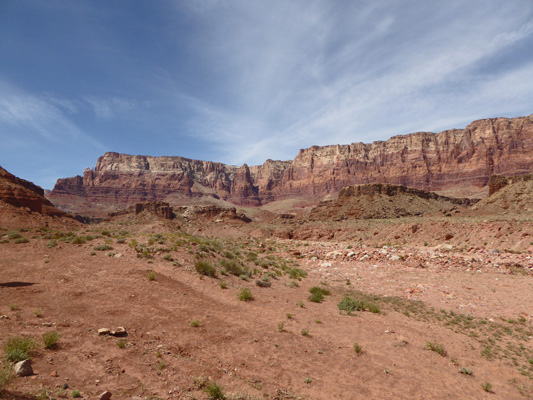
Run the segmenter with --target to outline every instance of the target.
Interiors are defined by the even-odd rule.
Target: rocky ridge
[[[352,185],[342,189],[337,198],[320,202],[312,211],[309,218],[313,220],[371,219],[396,218],[410,216],[421,216],[425,214],[443,213],[448,214],[452,211],[456,211],[459,206],[471,206],[476,200],[452,198],[438,195],[434,193],[399,185],[383,184]]]
[[[44,197],[44,190],[31,182],[17,177],[0,167],[0,201],[11,205],[18,208],[27,208],[28,210],[42,214],[54,216],[64,215],[64,213],[54,207],[52,203]]]
[[[232,166],[214,162],[193,160],[182,157],[155,157],[108,153],[99,158],[95,169],[86,169],[83,175],[59,180],[48,198],[60,208],[71,211],[112,209],[130,206],[138,202],[153,201],[168,201],[174,204],[176,196],[191,199],[205,198],[222,199],[238,205],[258,206],[272,201],[293,198],[312,199],[317,202],[327,196],[335,195],[344,187],[355,184],[376,183],[388,183],[461,196],[474,196],[486,189],[490,176],[494,174],[517,175],[529,172],[533,166],[533,115],[528,117],[486,119],[473,122],[464,129],[454,129],[436,133],[422,132],[395,136],[386,141],[378,141],[370,144],[354,143],[347,145],[315,146],[301,150],[292,162],[267,160],[262,166]]]

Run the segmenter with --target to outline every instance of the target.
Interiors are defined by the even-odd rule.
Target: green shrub
[[[85,238],[78,236],[76,236],[76,237],[72,239],[71,243],[76,245],[83,244],[86,242]]]
[[[380,313],[380,309],[376,304],[357,300],[358,299],[353,299],[347,296],[338,303],[338,307],[340,311],[346,311],[347,315],[351,315],[352,311],[363,311],[367,310],[373,313]]]
[[[248,301],[253,300],[253,296],[249,288],[242,288],[239,293],[238,295],[238,299],[242,301]]]
[[[34,352],[36,348],[36,342],[31,338],[25,338],[17,336],[15,337],[9,338],[4,347],[6,361],[7,360],[14,363],[28,359]]]
[[[235,260],[231,259],[223,259],[219,261],[219,263],[227,272],[228,273],[237,276],[243,275],[244,271],[239,263]]]
[[[51,349],[56,348],[60,338],[60,336],[57,332],[53,331],[49,332],[47,332],[42,335],[43,344],[46,349]]]
[[[72,390],[71,395],[73,398],[77,398],[81,397],[81,392],[79,390],[75,389],[76,390]]]
[[[156,273],[152,270],[150,270],[147,275],[148,280],[153,281],[154,281],[156,277]]]
[[[94,246],[94,250],[100,251],[104,251],[113,250],[113,247],[107,244],[102,244],[104,245],[100,245]]]
[[[7,238],[11,240],[16,239],[22,238],[23,237],[20,233],[16,232],[10,232],[7,234]]]
[[[487,382],[486,382],[481,385],[481,386],[483,390],[487,392],[492,393],[492,387],[491,383]]]
[[[202,260],[200,260],[196,262],[195,266],[195,270],[202,275],[206,276],[215,277],[216,275],[216,269],[210,262]]]
[[[470,369],[466,367],[462,367],[459,371],[459,373],[466,375],[473,375],[472,369],[471,371]]]
[[[223,400],[225,397],[221,386],[213,382],[208,382],[205,386],[204,391],[209,395],[209,399],[216,400]]]
[[[15,377],[12,366],[10,364],[6,363],[5,365],[0,364],[0,395],[1,395],[3,391],[10,383]]]
[[[330,295],[331,293],[329,290],[315,286],[315,287],[310,288],[309,291],[312,294],[307,298],[312,302],[321,303],[326,295]]]
[[[199,327],[200,325],[200,321],[195,319],[189,322],[189,325],[192,327]]]
[[[356,354],[359,355],[362,353],[362,346],[356,342],[353,345],[353,349]]]
[[[127,347],[128,343],[126,339],[119,339],[117,342],[117,346],[121,349],[123,349]]]
[[[448,354],[447,353],[443,345],[438,343],[433,343],[428,341],[427,343],[426,341],[425,348],[427,349],[435,352],[444,357]]]
[[[22,238],[18,238],[14,240],[14,243],[17,244],[28,243],[29,241],[30,240],[24,237],[20,237]]]
[[[48,241],[46,245],[48,249],[49,248],[52,248],[56,246],[57,246],[57,241],[55,239],[51,239],[53,240]]]
[[[309,336],[309,329],[305,328],[301,330],[301,335],[304,336]]]

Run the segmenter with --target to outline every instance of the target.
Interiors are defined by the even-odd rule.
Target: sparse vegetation
[[[156,273],[152,270],[151,270],[147,273],[147,277],[149,281],[154,281],[156,278]]]
[[[214,382],[208,382],[205,384],[204,391],[208,394],[209,398],[209,399],[218,400],[222,400],[225,398],[222,387]]]
[[[444,357],[448,354],[447,353],[443,345],[438,343],[435,343],[427,341],[425,344],[425,349],[431,350]]]
[[[360,300],[346,296],[338,303],[338,307],[340,311],[345,311],[347,315],[351,315],[352,312],[357,311],[369,311],[373,313],[381,313],[380,309],[378,305],[374,303],[362,300]]]
[[[325,296],[329,295],[332,293],[328,290],[320,287],[315,286],[311,288],[310,287],[309,291],[311,294],[308,299],[312,302],[319,303],[320,303],[324,300]]]
[[[192,327],[199,327],[200,325],[200,321],[195,319],[194,319],[190,321],[189,324]]]
[[[359,355],[362,353],[362,346],[356,342],[353,345],[353,349],[356,354]]]
[[[72,390],[71,395],[73,398],[77,398],[81,397],[81,392],[79,390],[75,389],[76,390]]]
[[[484,382],[481,386],[484,391],[489,393],[493,393],[492,384],[488,382]]]
[[[195,263],[195,270],[200,274],[205,276],[214,277],[216,276],[216,269],[210,262],[202,260],[200,260]]]
[[[43,334],[42,337],[43,344],[46,349],[52,349],[57,348],[60,337],[59,333],[55,331],[51,331]]]
[[[277,326],[278,333],[279,332],[283,332],[284,330],[284,322],[279,322]]]
[[[473,375],[472,369],[471,371],[470,369],[466,367],[463,367],[459,369],[459,373],[466,375],[471,375],[469,376]]]
[[[245,302],[253,300],[253,296],[250,289],[248,288],[241,288],[238,295],[238,299]]]
[[[105,251],[114,250],[113,247],[107,244],[101,244],[103,245],[98,245],[93,247],[94,250],[99,251]]]
[[[15,336],[8,339],[4,346],[5,358],[8,361],[14,363],[28,359],[30,359],[37,347],[35,342],[32,338],[26,337]]]
[[[122,338],[117,341],[117,346],[121,349],[122,349],[126,348],[128,344],[127,340]]]

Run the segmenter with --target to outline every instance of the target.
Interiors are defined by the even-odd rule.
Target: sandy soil
[[[340,222],[334,226],[272,224],[256,227],[233,224],[207,224],[180,227],[191,233],[219,237],[207,238],[185,235],[170,223],[159,222],[127,225],[112,222],[84,227],[57,225],[47,230],[33,222],[23,234],[30,242],[17,244],[6,236],[21,219],[1,223],[0,242],[0,345],[15,335],[35,338],[39,348],[33,356],[34,375],[12,380],[2,398],[31,398],[40,391],[42,398],[68,398],[76,388],[84,399],[96,399],[101,392],[109,389],[115,399],[151,398],[174,399],[208,399],[200,378],[219,384],[229,399],[519,399],[533,396],[533,270],[532,248],[527,246],[533,234],[532,223],[503,220],[471,223],[454,218],[443,221],[416,220],[420,227],[413,232],[413,220],[353,223]],[[254,274],[246,280],[230,275],[202,276],[193,269],[198,256],[215,264],[227,256],[228,251]],[[333,237],[297,239],[254,238],[252,233],[285,230],[300,232],[334,231]],[[340,312],[337,305],[346,295],[378,306],[381,313],[366,311]],[[79,237],[102,235],[79,245],[56,239],[56,246],[50,247],[51,236],[72,231]],[[52,330],[62,335],[57,349],[44,350],[41,335]],[[320,304],[309,301],[309,289],[317,285],[332,292]],[[127,337],[98,336],[98,329],[126,327]],[[139,258],[131,240],[152,248],[149,258]],[[240,289],[250,288],[253,301],[238,300]],[[427,349],[427,342],[444,346],[444,356]],[[269,275],[270,287],[258,287],[255,282]],[[295,267],[308,273],[298,281]],[[442,239],[452,226],[454,238]],[[94,249],[107,243],[112,249],[101,251]],[[259,266],[247,260],[255,252]],[[519,238],[524,244],[519,252],[514,246]],[[362,347],[358,355],[354,350],[354,343]],[[481,388],[490,382],[491,392]],[[494,239],[495,232],[508,232]]]

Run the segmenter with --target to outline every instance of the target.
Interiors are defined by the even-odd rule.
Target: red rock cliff
[[[498,118],[475,121],[463,129],[448,130],[436,134],[423,132],[397,136],[370,144],[356,143],[348,145],[316,146],[301,150],[293,161],[267,161],[261,166],[231,166],[220,163],[192,160],[181,157],[154,157],[107,153],[99,159],[94,170],[87,169],[82,176],[58,180],[49,198],[61,208],[75,211],[82,202],[94,204],[95,208],[106,206],[127,206],[142,201],[161,201],[175,193],[187,196],[214,196],[239,204],[255,205],[284,198],[303,197],[318,200],[328,194],[335,194],[348,185],[377,182],[397,184],[432,191],[449,191],[455,189],[454,194],[464,196],[486,187],[492,174],[515,175],[530,172],[533,168],[533,116],[509,119]]]

